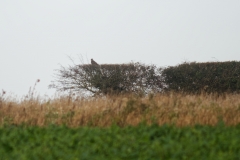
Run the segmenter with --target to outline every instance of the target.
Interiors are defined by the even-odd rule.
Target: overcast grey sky
[[[41,80],[36,89],[39,94],[52,94],[55,90],[49,91],[48,86],[53,79],[54,69],[58,69],[60,63],[64,66],[72,63],[67,56],[71,56],[77,58],[79,54],[84,57],[86,62],[92,58],[99,63],[126,63],[131,61],[149,64],[155,64],[158,66],[166,66],[179,64],[185,61],[198,61],[196,62],[240,60],[240,0],[234,0],[134,0],[73,0],[69,1],[65,0],[0,0],[0,89],[4,89],[8,94],[13,93],[20,96],[27,94],[29,87],[33,85],[37,79]]]

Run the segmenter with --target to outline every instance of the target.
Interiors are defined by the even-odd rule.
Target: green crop
[[[88,127],[70,128],[63,126],[33,127],[27,126],[6,126],[0,128],[0,159],[27,159],[31,160],[38,159],[42,160],[53,159],[65,159],[69,160],[73,159],[90,160],[98,159],[107,160],[116,160],[121,159],[128,160],[137,159],[141,160],[168,159],[195,159],[193,160],[200,159],[204,160],[209,159],[218,160],[239,159],[240,155],[240,125],[238,125],[233,127],[222,124],[215,126],[206,126],[180,127],[165,125],[161,126],[155,125],[148,126],[144,124],[141,124],[135,127],[132,126],[121,128],[117,126],[112,126],[108,128],[92,128]]]

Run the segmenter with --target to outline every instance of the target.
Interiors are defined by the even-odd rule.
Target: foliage
[[[136,127],[130,127],[120,128],[116,126],[113,126],[109,128],[71,128],[55,126],[50,126],[45,128],[33,127],[23,127],[8,126],[0,129],[0,159],[64,159],[97,159],[101,160],[114,159],[140,159],[144,160],[151,159],[151,160],[158,159],[195,159],[216,159],[220,160],[231,159],[238,159],[240,156],[240,141],[239,137],[240,133],[240,126],[232,127],[227,127],[222,124],[220,124],[214,127],[206,126],[199,126],[178,128],[173,126],[164,125],[160,127],[156,125],[148,126],[142,124]]]
[[[50,85],[50,87],[55,88],[61,91],[69,90],[74,91],[81,91],[79,90],[89,91],[94,94],[104,94],[129,93],[138,93],[159,92],[161,89],[162,81],[160,77],[157,73],[157,67],[154,65],[147,65],[139,63],[131,63],[127,64],[116,64],[110,65],[112,64],[92,65],[75,65],[67,67],[62,67],[61,69],[57,70],[56,79],[53,84]]]
[[[239,94],[240,88],[240,62],[233,61],[231,62],[216,62],[198,63],[192,62],[194,63],[184,63],[177,66],[165,68],[162,73],[165,82],[168,86],[167,90],[170,90],[175,92],[194,93],[198,94],[202,92],[209,93],[216,93],[220,94],[226,92],[231,93],[238,92]]]
[[[147,65],[139,63],[119,64],[85,65],[75,65],[67,67],[63,67],[57,71],[56,78],[50,86],[50,87],[55,88],[61,91],[71,90],[72,91],[88,91],[94,94],[101,94],[136,93],[141,93],[141,94],[173,91],[175,92],[199,94],[203,92],[206,93],[216,93],[221,94],[226,92],[231,93],[239,93],[240,89],[240,62],[233,61],[231,62],[212,62],[198,63],[194,62],[190,63],[184,63],[176,66],[172,66],[165,68],[159,68],[154,65]]]

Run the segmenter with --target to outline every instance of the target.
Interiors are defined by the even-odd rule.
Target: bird
[[[91,60],[91,64],[94,65],[100,65],[92,59]]]

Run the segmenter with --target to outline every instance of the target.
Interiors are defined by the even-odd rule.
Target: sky
[[[71,57],[75,63],[82,63],[81,56],[85,63],[90,63],[91,57],[100,64],[115,63],[141,62],[147,64],[154,64],[160,67],[172,66],[186,62],[234,61],[240,61],[240,0],[234,0],[163,0],[73,0],[69,1],[65,0],[40,0],[42,1],[23,0],[19,1],[15,0],[0,0],[0,91],[3,89],[8,95],[13,94],[17,96],[23,96],[28,94],[29,87],[33,87],[37,79],[40,79],[35,88],[37,94],[50,96],[56,93],[54,89],[49,90],[48,86],[54,79],[55,70],[60,69],[60,65],[65,66],[72,65]]]

